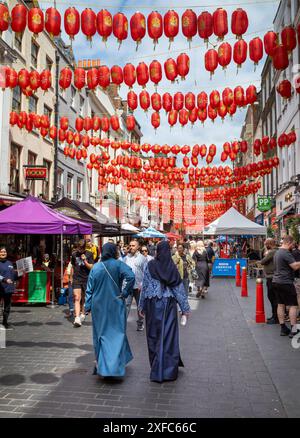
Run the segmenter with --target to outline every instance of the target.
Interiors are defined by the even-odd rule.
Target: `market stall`
[[[267,231],[265,227],[254,222],[245,217],[234,208],[232,206],[228,211],[206,227],[204,230],[204,235],[209,236],[225,236],[228,244],[228,236],[240,236],[244,235],[259,236],[265,236]],[[235,277],[235,267],[237,262],[239,262],[241,267],[247,267],[247,259],[242,258],[231,259],[222,257],[215,260],[212,273],[213,276],[224,276]]]
[[[62,288],[63,268],[63,235],[79,235],[90,234],[92,230],[91,225],[72,219],[52,210],[35,197],[29,196],[24,200],[8,208],[0,213],[0,234],[47,235],[56,235],[60,236],[61,248],[61,257],[60,270],[61,286]],[[53,272],[47,272],[36,270],[24,275],[20,279],[18,283],[16,293],[13,297],[13,302],[50,302],[50,285],[53,283],[52,278]]]

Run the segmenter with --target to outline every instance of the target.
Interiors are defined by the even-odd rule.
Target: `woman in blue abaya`
[[[146,330],[150,364],[151,368],[150,379],[152,381],[161,382],[171,380],[176,380],[178,373],[178,367],[183,365],[180,355],[179,346],[178,314],[177,307],[178,303],[183,314],[187,315],[191,312],[184,286],[179,273],[172,259],[170,247],[168,241],[162,241],[157,246],[157,254],[154,260],[150,261],[145,269],[139,305],[139,310],[141,315],[145,315],[146,321]]]
[[[132,292],[135,279],[133,271],[124,263],[117,259],[118,255],[117,246],[111,243],[107,243],[103,247],[101,262],[94,265],[89,275],[85,303],[85,311],[92,311],[93,329],[93,339],[96,361],[96,365],[94,373],[106,377],[123,377],[125,374],[125,366],[133,358],[126,334],[126,304],[125,300]],[[124,279],[126,283],[122,289]]]

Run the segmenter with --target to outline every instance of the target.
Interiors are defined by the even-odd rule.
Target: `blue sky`
[[[115,38],[111,36],[108,41],[107,48],[98,36],[93,39],[92,48],[83,35],[77,36],[73,44],[75,56],[79,60],[84,53],[84,59],[100,59],[101,63],[110,66],[117,64],[123,67],[128,61],[136,65],[141,61],[149,63],[155,58],[163,64],[169,57],[175,58],[182,52],[188,53],[191,61],[190,73],[186,80],[173,84],[164,79],[158,86],[158,92],[162,94],[167,91],[174,95],[177,91],[187,92],[191,91],[196,94],[203,90],[208,93],[214,89],[221,91],[227,86],[233,88],[238,85],[246,86],[253,84],[260,88],[260,76],[264,61],[263,59],[254,73],[253,61],[247,60],[237,75],[236,65],[233,63],[224,74],[220,66],[211,81],[204,67],[204,54],[207,49],[202,40],[197,36],[193,39],[191,51],[186,40],[182,35],[180,31],[170,49],[168,41],[164,36],[160,39],[159,44],[154,52],[152,40],[146,35],[137,52],[135,46],[130,36],[121,46],[120,51]],[[196,0],[186,2],[174,0],[166,5],[162,0],[132,1],[102,1],[100,7],[97,1],[79,1],[75,0],[72,4],[80,10],[90,6],[96,13],[101,8],[106,8],[113,14],[119,11],[124,12],[129,19],[134,12],[139,11],[147,15],[153,10],[159,11],[162,15],[169,9],[176,9],[180,16],[189,6],[198,14],[204,10],[212,12],[221,5],[227,9],[230,29],[230,20],[232,11],[240,6],[247,11],[249,19],[249,28],[244,38],[248,42],[256,36],[262,37],[269,30],[273,29],[273,20],[278,7],[279,1],[254,2],[250,0],[246,2],[239,2],[232,0],[225,0],[218,2],[207,0],[200,2]],[[239,139],[245,115],[245,110],[238,110],[232,121],[227,116],[223,124],[219,118],[212,124],[210,120],[206,122],[204,128],[199,121],[193,128],[190,123],[183,128],[179,124],[170,130],[164,111],[161,111],[161,125],[155,134],[150,122],[150,115],[146,116],[143,111],[136,110],[135,115],[141,126],[144,136],[142,142],[165,144],[193,145],[197,143],[209,145],[215,143],[221,149],[224,142]],[[57,6],[62,13],[70,5],[66,2],[58,1]],[[234,44],[234,37],[230,31],[224,40]],[[124,99],[127,95],[128,87],[122,87],[120,93]],[[150,94],[155,91],[153,86],[149,84],[146,88]],[[142,89],[137,85],[134,89],[138,94]],[[216,38],[211,38],[211,43],[216,44]],[[46,3],[41,3],[42,8],[46,8]]]

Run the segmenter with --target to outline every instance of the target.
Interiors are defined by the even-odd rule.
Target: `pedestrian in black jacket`
[[[11,307],[11,297],[15,290],[14,281],[17,281],[18,276],[13,267],[13,263],[7,260],[7,251],[5,247],[0,247],[0,279],[2,276],[3,280],[0,283],[0,300],[4,300],[3,321],[2,323],[6,330],[12,328],[8,323],[8,319]]]

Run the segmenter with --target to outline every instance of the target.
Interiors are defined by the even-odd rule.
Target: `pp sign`
[[[262,212],[263,212],[270,210],[272,208],[271,203],[271,199],[268,197],[258,197],[258,209]]]

